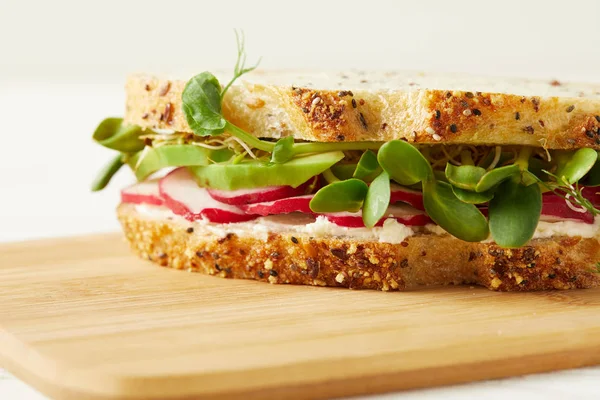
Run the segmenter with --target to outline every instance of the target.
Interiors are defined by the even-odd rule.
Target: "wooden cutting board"
[[[600,290],[530,293],[498,293],[471,287],[449,287],[397,293],[277,285],[219,278],[161,268],[131,256],[120,235],[112,234],[1,245],[0,250],[0,365],[48,395],[68,399],[93,398],[168,399],[198,397],[245,398],[317,398],[370,393],[447,384],[582,366],[600,363]]]

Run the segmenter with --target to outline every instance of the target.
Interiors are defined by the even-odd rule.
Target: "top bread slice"
[[[385,141],[403,139],[411,143],[434,144],[506,145],[527,145],[551,149],[600,148],[600,84],[584,84],[518,79],[499,79],[452,75],[438,75],[413,72],[336,72],[325,73],[253,71],[229,89],[223,102],[223,113],[229,121],[258,137],[275,139],[286,136],[301,140],[327,142],[354,141]],[[164,79],[148,75],[132,75],[126,82],[126,105],[125,122],[148,128],[191,132],[182,111],[181,94],[188,80]],[[229,74],[216,74],[224,85],[229,79]]]

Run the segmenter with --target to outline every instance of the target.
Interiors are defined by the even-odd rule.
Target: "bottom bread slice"
[[[492,290],[507,291],[522,291],[554,289],[590,288],[600,285],[600,244],[597,238],[562,236],[532,240],[527,246],[517,249],[503,249],[492,243],[468,243],[447,235],[420,233],[409,237],[399,244],[394,244],[332,236],[326,237],[313,237],[291,233],[269,233],[267,241],[249,234],[227,233],[220,235],[195,232],[192,224],[180,218],[154,218],[139,214],[133,204],[121,204],[116,211],[131,247],[139,256],[164,266],[228,278],[254,279],[266,282],[341,287],[356,289],[401,290],[430,285],[466,284],[484,286]]]

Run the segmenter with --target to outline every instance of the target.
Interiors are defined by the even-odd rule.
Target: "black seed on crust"
[[[272,269],[270,271],[269,269],[269,274],[274,277],[277,277],[278,275],[277,271],[276,271]]]
[[[297,238],[293,236],[292,235],[291,240],[294,244],[298,244],[299,242]]]

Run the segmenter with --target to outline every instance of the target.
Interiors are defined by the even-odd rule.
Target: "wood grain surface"
[[[133,257],[119,235],[114,234],[0,245],[0,365],[41,391],[55,398],[84,398],[175,399],[204,397],[221,398],[258,398],[262,397],[321,398],[441,385],[596,364],[600,363],[600,290],[527,293],[498,293],[471,287],[448,287],[396,293],[279,285],[224,279],[162,268]]]

